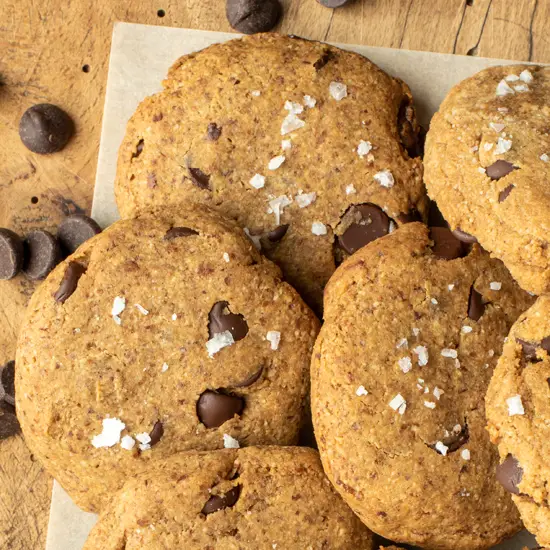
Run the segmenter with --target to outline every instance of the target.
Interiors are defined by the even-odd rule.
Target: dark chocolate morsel
[[[267,32],[274,28],[279,20],[282,13],[282,8],[279,0],[226,0],[226,16],[231,26],[236,30],[245,34],[253,34],[263,32]]]
[[[144,146],[144,140],[142,139],[140,139],[137,144],[136,149],[134,153],[132,153],[132,159],[135,158],[139,157],[143,150]]]
[[[204,172],[197,168],[188,168],[192,182],[198,187],[205,190],[210,190],[210,175],[205,174]]]
[[[162,422],[158,421],[157,421],[149,435],[151,440],[150,440],[149,444],[151,447],[158,443],[164,434],[164,428]]]
[[[539,342],[532,342],[517,338],[516,340],[522,347],[522,351],[525,358],[526,359],[531,362],[535,362],[539,361],[539,359],[536,352],[538,348],[543,349],[549,353],[550,353],[550,337],[545,337]]]
[[[241,414],[244,408],[244,400],[240,397],[217,392],[215,391],[207,390],[201,394],[197,404],[197,414],[200,421],[208,428],[215,428],[220,426],[235,416]]]
[[[255,383],[261,376],[263,372],[264,368],[263,364],[257,371],[243,381],[232,385],[232,387],[237,388],[247,387]]]
[[[397,216],[397,220],[399,224],[404,224],[416,222],[423,222],[422,217],[416,208],[413,208],[406,213],[402,213]]]
[[[453,235],[459,240],[464,243],[469,244],[473,244],[478,242],[476,237],[470,234],[463,231],[459,228],[456,228],[456,229],[452,231]]]
[[[74,133],[74,123],[67,113],[55,105],[49,104],[38,104],[27,109],[21,118],[19,125],[19,133],[21,140],[26,147],[34,153],[43,154],[50,154],[61,150],[66,144]]]
[[[43,230],[35,230],[28,234],[24,242],[25,258],[23,267],[23,271],[29,279],[34,280],[45,278],[56,265],[59,261],[61,256],[59,244],[56,238],[50,232]]]
[[[222,130],[220,126],[219,128],[216,123],[209,123],[208,127],[207,128],[207,139],[210,141],[216,141],[220,138]]]
[[[74,261],[70,261],[66,269],[58,290],[53,295],[56,302],[63,303],[73,294],[77,287],[79,280],[86,271],[86,266]]]
[[[432,247],[433,253],[440,258],[447,260],[451,260],[463,257],[468,254],[467,248],[449,229],[442,227],[431,227],[429,233],[430,238],[434,243]]]
[[[186,237],[200,234],[198,232],[190,228],[186,227],[174,227],[167,231],[164,237],[164,240],[171,240],[182,237]]]
[[[349,217],[353,221],[342,235],[338,237],[338,245],[350,255],[369,243],[389,233],[391,219],[386,215],[382,209],[373,204],[367,203],[351,206],[344,215],[343,219]]]
[[[435,201],[430,201],[428,216],[428,227],[442,227],[449,228],[448,224],[445,220]]]
[[[491,165],[486,168],[486,174],[493,180],[498,180],[503,177],[507,175],[518,168],[511,163],[503,159],[499,159]]]
[[[0,280],[7,280],[16,276],[22,268],[24,255],[23,248],[23,244],[19,236],[9,229],[0,228]]]
[[[337,8],[342,6],[349,2],[349,0],[317,0],[320,4],[326,7],[331,8]]]
[[[57,238],[67,253],[71,254],[84,242],[101,232],[100,226],[91,218],[83,214],[74,214],[67,217],[63,220],[58,228]]]
[[[325,50],[321,56],[313,65],[315,70],[318,71],[322,69],[334,56],[333,52],[330,50]]]
[[[242,314],[237,314],[229,312],[229,304],[225,301],[221,301],[214,304],[209,314],[209,322],[208,324],[209,338],[211,338],[215,335],[223,332],[228,331],[232,334],[234,340],[236,341],[240,340],[246,336],[248,332],[248,325]]]
[[[16,416],[14,407],[6,402],[0,400],[0,441],[6,439],[19,433],[20,431],[20,426]]]
[[[289,224],[283,224],[271,231],[267,234],[269,241],[274,242],[279,242],[286,234],[289,227]]]
[[[241,490],[241,485],[237,485],[226,493],[221,495],[212,495],[209,499],[204,506],[202,510],[202,514],[206,515],[211,514],[224,509],[235,505],[239,498]]]
[[[3,398],[4,401],[13,406],[15,406],[15,361],[12,360],[6,363],[0,370],[0,380],[1,384],[0,393],[0,402]]]
[[[509,453],[505,460],[497,466],[496,473],[497,479],[508,493],[519,494],[520,492],[518,486],[522,479],[523,475],[523,470],[516,458]]]
[[[470,289],[469,299],[468,304],[468,317],[473,320],[478,321],[484,313],[485,309],[485,305],[483,302],[482,295],[476,291],[473,284]]]
[[[501,203],[505,201],[515,187],[512,183],[504,189],[499,193],[498,201]]]

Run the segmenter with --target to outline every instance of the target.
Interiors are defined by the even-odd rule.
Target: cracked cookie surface
[[[353,223],[362,227],[375,224],[385,234],[411,214],[419,219],[425,214],[426,200],[420,159],[409,156],[416,155],[418,128],[410,90],[404,83],[387,75],[365,57],[324,44],[275,34],[262,34],[229,41],[179,59],[170,69],[163,91],[144,100],[130,120],[119,152],[116,185],[117,205],[124,218],[147,206],[194,200],[212,205],[247,229],[263,253],[282,267],[285,277],[318,312],[322,301],[322,289],[341,258],[349,253],[349,246],[339,246],[340,238]],[[376,221],[358,211],[349,212],[354,205],[372,205]],[[368,230],[353,246],[361,246],[370,239]]]
[[[539,294],[550,290],[550,248],[548,244],[548,230],[550,226],[550,102],[550,68],[522,65],[488,68],[454,87],[431,122],[425,149],[425,180],[428,191],[453,229],[457,228],[476,237],[484,248],[503,261],[523,289]]]
[[[270,447],[252,448],[245,449],[181,454],[158,464],[157,468],[127,483],[100,517],[83,550],[153,550],[184,548],[190,550],[271,550],[275,549],[348,550],[371,550],[373,546],[371,533],[350,510],[325,477],[317,452],[311,449]]]
[[[484,396],[505,336],[518,315],[532,303],[532,298],[518,287],[502,263],[493,259],[475,243],[470,250],[455,246],[451,232],[441,227],[431,231],[420,223],[409,224],[361,249],[338,268],[325,289],[325,322],[318,337],[312,361],[312,417],[323,465],[334,486],[370,529],[389,539],[430,549],[487,549],[521,528],[516,507],[494,476],[499,457],[485,430]]]
[[[16,378],[17,412],[28,446],[81,507],[97,512],[125,479],[180,451],[208,450],[237,445],[296,444],[309,384],[309,361],[319,322],[290,285],[281,281],[279,268],[256,251],[241,229],[204,205],[189,204],[174,210],[164,208],[116,223],[86,243],[51,273],[32,298],[18,344]]]

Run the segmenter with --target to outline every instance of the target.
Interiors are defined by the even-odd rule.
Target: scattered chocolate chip
[[[155,122],[158,122],[162,120],[163,119],[163,115],[162,113],[158,113],[154,115],[152,119],[154,123]]]
[[[500,203],[504,202],[511,192],[515,187],[512,183],[504,189],[499,193],[498,201]]]
[[[279,242],[286,234],[288,230],[289,226],[289,224],[283,224],[271,231],[267,234],[269,241],[274,242]]]
[[[208,428],[215,428],[220,426],[227,421],[232,419],[235,415],[240,415],[244,408],[244,400],[240,397],[217,392],[209,390],[205,390],[201,395],[197,403],[197,414],[200,421]]]
[[[8,229],[0,228],[0,280],[6,280],[11,279],[19,273],[22,267],[24,255],[22,242],[18,235]]]
[[[57,237],[60,243],[63,247],[65,251],[71,254],[84,242],[101,232],[100,226],[91,218],[83,214],[74,214],[65,218],[61,223],[57,232]]]
[[[493,180],[498,180],[503,177],[507,175],[518,168],[511,163],[503,159],[499,159],[491,165],[486,168],[486,174]]]
[[[416,208],[413,208],[406,213],[402,213],[397,216],[397,220],[400,224],[404,224],[416,222],[423,222],[422,217]]]
[[[456,238],[450,230],[444,227],[430,227],[429,234],[430,238],[433,242],[432,250],[434,254],[440,258],[447,260],[451,260],[463,257],[467,254],[467,247],[460,240]]]
[[[232,385],[232,387],[237,388],[247,387],[250,386],[256,382],[261,376],[263,372],[264,368],[263,364],[257,371],[243,381]]]
[[[550,353],[550,337],[545,337],[539,342],[531,342],[521,339],[517,338],[516,340],[522,347],[522,351],[525,358],[526,359],[531,362],[535,362],[539,361],[539,359],[536,352],[538,348],[543,349],[549,353]]]
[[[245,34],[252,34],[269,31],[275,27],[282,13],[282,8],[279,0],[226,0],[226,16],[231,26],[236,30]]]
[[[43,154],[50,154],[61,150],[66,144],[74,133],[74,124],[71,118],[65,112],[55,105],[47,104],[38,104],[27,109],[21,118],[19,125],[19,133],[21,140],[26,147],[34,153]]]
[[[448,228],[448,223],[446,222],[435,201],[430,201],[428,216],[428,227],[443,227]]]
[[[470,234],[463,231],[459,228],[456,228],[456,229],[452,231],[453,235],[459,240],[464,243],[469,244],[473,244],[478,242],[476,237]]]
[[[208,325],[209,337],[211,338],[215,335],[229,330],[235,341],[243,339],[248,334],[248,325],[242,314],[234,314],[229,311],[229,304],[225,301],[221,301],[214,304],[209,314],[209,321]]]
[[[147,175],[147,187],[150,189],[155,189],[157,186],[157,179],[155,174],[154,173],[150,173],[148,174]]]
[[[44,230],[35,230],[28,234],[24,242],[25,256],[23,271],[28,278],[34,280],[45,278],[58,263],[61,255],[58,241],[52,234]]]
[[[14,407],[6,402],[0,400],[0,440],[6,439],[19,433],[20,431],[20,426],[16,416]]]
[[[389,233],[391,219],[384,213],[382,209],[373,204],[367,203],[351,206],[341,219],[344,223],[348,220],[353,220],[343,234],[338,237],[338,245],[350,255],[367,244]]]
[[[218,127],[216,123],[209,123],[208,127],[207,128],[207,139],[211,141],[216,141],[220,138],[222,131],[221,127]]]
[[[164,430],[162,422],[158,421],[157,421],[149,435],[151,440],[149,444],[151,447],[158,443],[164,434]]]
[[[417,144],[418,126],[416,120],[414,107],[412,106],[410,98],[404,97],[399,109],[398,114],[397,126],[401,143],[411,157],[417,157]]]
[[[468,317],[474,321],[478,321],[484,313],[485,309],[485,305],[481,294],[475,290],[473,284],[470,289],[470,292],[468,304]]]
[[[15,362],[13,360],[6,363],[0,370],[0,380],[1,384],[0,391],[0,401],[3,400],[12,406],[15,406]]]
[[[320,4],[326,7],[331,8],[337,8],[342,6],[349,2],[349,0],[317,0]]]
[[[523,475],[523,470],[516,458],[509,453],[505,460],[497,466],[496,473],[497,479],[507,492],[515,494],[519,494],[518,486],[522,479]]]
[[[164,240],[171,240],[182,237],[186,237],[200,234],[196,231],[187,227],[174,227],[167,231],[164,237]]]
[[[190,177],[193,183],[198,187],[205,190],[210,190],[210,176],[206,174],[197,168],[189,168]]]
[[[211,514],[224,509],[235,505],[239,498],[241,490],[241,485],[237,485],[226,493],[221,495],[215,495],[211,496],[204,506],[202,510],[202,514],[207,515]]]
[[[63,303],[73,294],[77,287],[80,278],[85,273],[87,268],[83,265],[77,262],[71,261],[68,265],[58,290],[53,295],[56,302]]]
[[[143,150],[144,146],[144,140],[142,139],[140,139],[137,144],[136,149],[134,153],[132,153],[132,159],[139,157]]]
[[[334,58],[334,53],[330,50],[325,50],[322,55],[313,65],[315,70],[318,71],[322,69],[328,62]]]

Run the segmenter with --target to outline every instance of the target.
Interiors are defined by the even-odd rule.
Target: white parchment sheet
[[[116,23],[114,27],[108,76],[102,131],[92,212],[93,216],[103,228],[119,218],[114,197],[114,184],[118,149],[124,135],[126,123],[142,99],[151,94],[161,90],[161,82],[171,65],[178,57],[204,48],[212,44],[234,38],[234,34],[122,23]],[[339,46],[365,55],[389,73],[405,80],[412,90],[421,123],[427,123],[451,87],[463,79],[489,66],[512,63],[500,60],[353,45],[337,44]],[[46,550],[81,550],[89,531],[97,518],[92,514],[84,513],[77,508],[59,485],[54,483]],[[534,537],[524,531],[513,539],[496,547],[500,550],[521,550],[524,545],[535,547]]]

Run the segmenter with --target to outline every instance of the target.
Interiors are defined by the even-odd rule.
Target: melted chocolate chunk
[[[149,444],[151,447],[158,443],[164,434],[164,430],[162,422],[158,421],[157,421],[149,435],[151,440]]]
[[[197,415],[200,421],[208,428],[215,428],[220,426],[229,420],[242,413],[245,403],[241,397],[236,396],[209,390],[205,390],[201,395],[197,403]]]
[[[540,348],[550,353],[550,337],[545,337],[539,342],[531,342],[517,338],[516,340],[522,347],[522,351],[525,359],[531,362],[537,362],[540,360],[537,356],[537,349]]]
[[[453,234],[449,229],[442,227],[431,227],[429,233],[430,239],[433,241],[432,250],[435,255],[445,260],[451,260],[464,257],[468,252],[467,247],[458,239]]]
[[[236,486],[224,494],[211,496],[203,507],[202,512],[205,516],[219,511],[229,507],[233,507],[239,499],[241,488],[240,484]]]
[[[515,187],[512,183],[504,189],[499,193],[498,201],[501,203],[505,201]]]
[[[165,233],[164,240],[170,241],[174,239],[183,237],[187,237],[200,234],[198,232],[190,228],[186,227],[173,227]]]
[[[70,261],[66,269],[58,290],[54,294],[54,298],[56,302],[63,303],[74,293],[77,287],[79,280],[86,271],[87,267],[75,261]]]
[[[334,58],[334,54],[330,50],[326,50],[318,60],[313,64],[314,68],[316,71],[320,71],[324,66],[326,66],[328,62]]]
[[[511,163],[503,159],[499,159],[491,165],[486,168],[486,174],[493,180],[498,180],[515,170],[519,169]]]
[[[201,189],[206,190],[211,190],[210,185],[210,175],[206,174],[197,168],[189,168],[189,172],[191,180],[195,185]]]
[[[508,493],[519,494],[520,492],[518,486],[522,479],[523,475],[523,470],[516,458],[509,454],[501,464],[497,466],[496,475],[497,479]]]
[[[216,123],[210,123],[207,128],[207,139],[210,141],[216,141],[220,138],[222,131],[221,127],[218,127]]]
[[[279,242],[286,234],[288,230],[289,226],[289,224],[283,224],[274,229],[269,232],[268,231],[267,238],[272,242]]]
[[[365,203],[350,207],[341,219],[351,218],[353,221],[343,234],[338,237],[338,245],[350,255],[369,243],[389,233],[391,219],[384,213],[382,209],[373,204]]]
[[[470,234],[463,231],[459,228],[456,228],[456,229],[452,231],[453,235],[462,242],[468,244],[474,244],[478,242],[476,237]]]
[[[473,284],[470,289],[470,292],[468,304],[468,317],[474,321],[478,321],[484,313],[485,309],[485,305],[481,294],[475,290]]]
[[[140,139],[137,144],[136,149],[134,153],[132,153],[132,159],[139,157],[143,150],[144,146],[144,140],[142,139]]]
[[[216,334],[228,331],[232,334],[234,340],[237,341],[242,339],[248,334],[248,325],[242,314],[235,314],[230,312],[228,302],[224,301],[221,301],[214,304],[214,305],[209,313],[209,321],[208,326],[209,334],[209,338],[211,338]]]
[[[231,387],[238,388],[246,387],[250,386],[260,379],[264,369],[263,364],[257,371],[243,381],[235,384]]]

